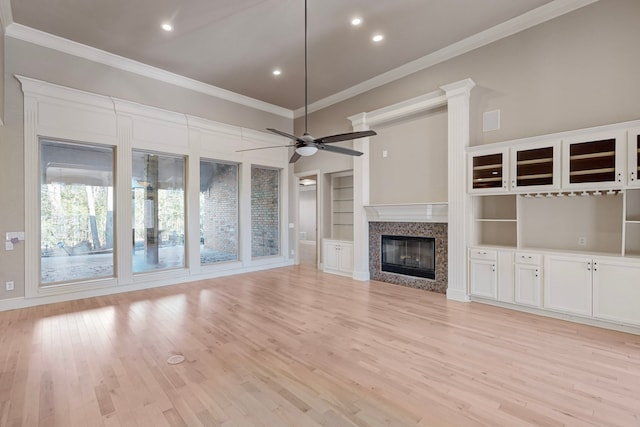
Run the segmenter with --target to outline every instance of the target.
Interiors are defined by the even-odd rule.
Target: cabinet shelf
[[[547,158],[543,158],[524,160],[519,160],[515,163],[519,166],[528,165],[536,165],[540,164],[553,163],[553,159],[554,158],[551,157]]]
[[[615,172],[615,168],[613,167],[609,167],[607,168],[591,169],[585,170],[571,171],[569,175],[571,176],[586,175],[596,174],[603,173],[610,173]]]
[[[570,160],[594,159],[596,159],[610,157],[615,157],[615,151],[608,151],[606,152],[601,152],[582,154],[571,155]]]
[[[486,165],[474,166],[473,169],[474,171],[481,170],[498,169],[502,167],[502,164],[490,164]]]
[[[517,176],[517,180],[521,181],[522,180],[531,180],[545,178],[552,178],[554,174],[550,173],[539,173],[541,174],[521,175]]]

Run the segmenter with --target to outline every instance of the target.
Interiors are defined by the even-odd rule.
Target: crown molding
[[[11,23],[5,30],[7,36],[72,55],[119,69],[215,97],[293,120],[293,111],[230,91],[148,65],[98,49],[16,23]],[[4,2],[8,0],[0,0],[0,7]],[[4,11],[0,8],[0,13]]]
[[[310,113],[323,109],[353,97],[433,66],[499,40],[530,28],[593,3],[599,0],[555,0],[542,6],[516,17],[413,61],[367,80],[347,89],[310,104],[308,108]],[[304,107],[294,110],[294,118],[304,117]]]
[[[10,0],[0,0],[0,25],[2,28],[3,34],[9,26],[14,23],[13,22],[12,10],[11,7]]]

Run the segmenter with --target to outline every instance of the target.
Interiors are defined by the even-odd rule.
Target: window
[[[185,157],[166,155],[137,151],[133,151],[132,180],[133,272],[137,273],[154,270],[185,267],[185,194],[184,189]]]
[[[280,175],[277,169],[264,168],[253,166],[251,173],[251,194],[252,258],[279,255],[280,251],[279,185]]]
[[[114,276],[114,216],[113,211],[114,189],[113,185],[114,149],[86,144],[56,141],[40,139],[40,237],[41,243],[40,284],[45,285],[74,282]]]
[[[210,160],[200,160],[200,259],[202,265],[220,262],[238,260],[238,165]]]

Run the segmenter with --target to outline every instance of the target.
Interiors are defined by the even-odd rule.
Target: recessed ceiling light
[[[173,30],[173,26],[171,24],[167,23],[163,23],[161,27],[162,27],[163,30],[169,32]]]
[[[351,20],[351,24],[354,26],[357,26],[361,24],[362,23],[362,19],[358,17],[356,17]]]
[[[372,39],[375,42],[379,42],[383,40],[384,38],[385,37],[381,34],[377,34],[373,36]]]
[[[276,76],[278,76],[282,74],[282,71],[280,69],[277,69],[273,70],[272,74]]]

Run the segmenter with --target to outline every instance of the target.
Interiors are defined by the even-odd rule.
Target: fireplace
[[[431,279],[435,279],[435,239],[430,237],[393,236],[389,235],[382,235],[381,248],[381,270],[385,272],[395,273],[410,276]]]
[[[369,267],[371,279],[445,294],[447,288],[448,280],[448,237],[447,222],[425,222],[373,221],[369,220]],[[382,267],[383,255],[382,257],[383,240],[382,236],[395,237],[405,237],[434,239],[432,265],[433,273],[432,278],[413,276],[387,271],[383,271]],[[405,260],[409,259],[405,255]]]

